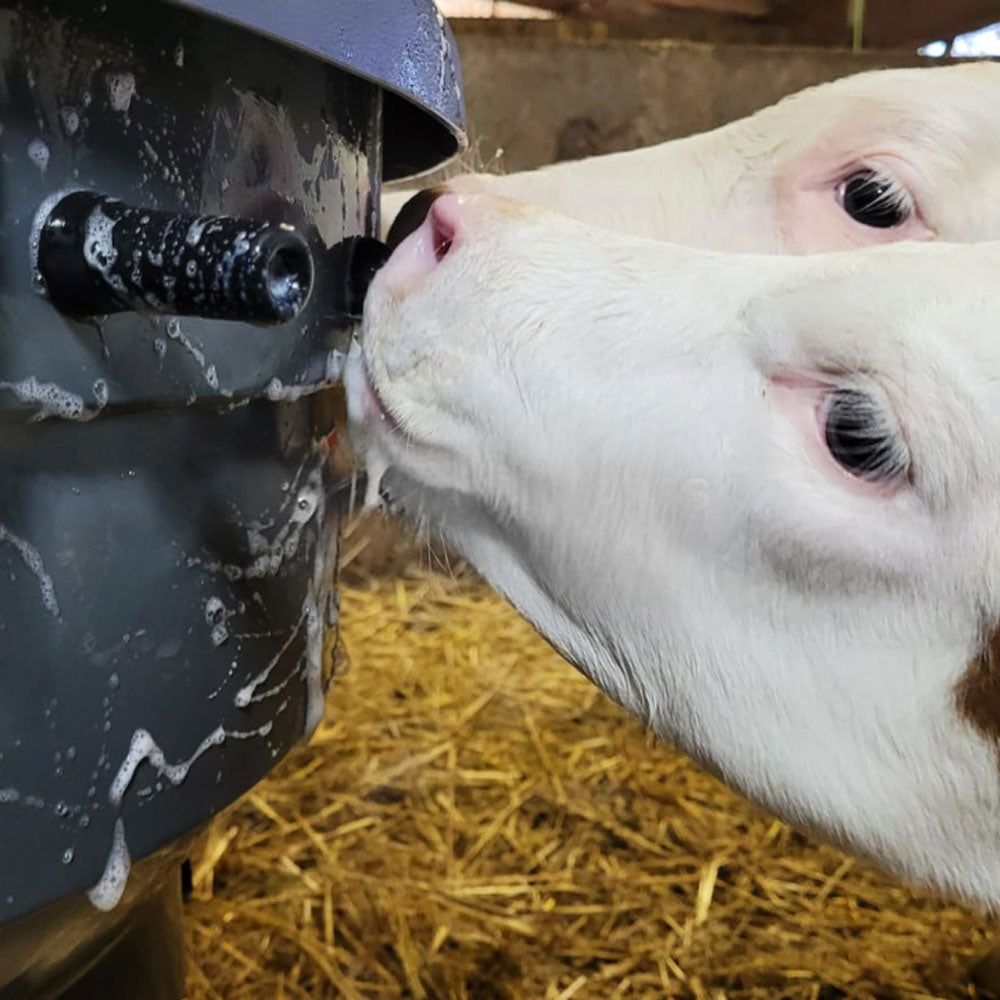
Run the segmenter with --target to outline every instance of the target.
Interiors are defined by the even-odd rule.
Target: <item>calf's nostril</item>
[[[442,185],[422,190],[416,194],[403,205],[393,222],[386,237],[386,243],[390,249],[394,249],[423,224],[434,203],[441,195],[445,194],[447,189]]]
[[[446,256],[453,246],[455,234],[454,227],[450,221],[441,213],[432,208],[430,214],[433,247],[436,260],[440,262]]]
[[[380,284],[388,294],[398,299],[406,297],[422,286],[446,257],[462,244],[467,226],[463,206],[464,198],[449,192],[440,191],[434,193],[434,199],[418,227],[397,246],[390,251],[391,255],[382,272]]]

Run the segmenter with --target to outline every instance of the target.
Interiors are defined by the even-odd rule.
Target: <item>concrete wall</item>
[[[619,40],[560,39],[554,35],[551,22],[524,22],[514,30],[497,21],[454,22],[465,76],[472,145],[471,167],[509,172],[561,160],[641,146],[709,129],[750,113],[804,87],[863,70],[891,67],[940,64],[947,60],[921,58],[914,53],[852,53],[839,50],[776,48]]]

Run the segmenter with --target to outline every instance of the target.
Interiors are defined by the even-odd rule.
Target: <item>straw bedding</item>
[[[639,727],[583,680],[473,575],[410,571],[401,578],[355,574],[342,591],[342,647],[348,663],[330,695],[326,721],[313,740],[207,831],[193,859],[194,892],[188,906],[190,1000],[271,998],[466,998],[470,1000],[604,1000],[608,998],[880,998],[969,997],[966,966],[989,945],[993,928],[987,918],[907,888],[759,813]]]

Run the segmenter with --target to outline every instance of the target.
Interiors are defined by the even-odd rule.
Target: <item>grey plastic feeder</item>
[[[323,390],[337,379],[373,261],[381,181],[432,168],[464,147],[464,108],[453,38],[430,0],[145,0],[0,0],[0,536],[0,999],[99,996],[173,1000],[181,995],[178,936],[179,865],[188,835],[267,774],[319,721],[329,672],[322,658],[324,628],[336,626],[336,513],[330,506]]]

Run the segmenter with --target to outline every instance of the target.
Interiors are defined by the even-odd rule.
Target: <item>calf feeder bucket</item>
[[[180,997],[180,860],[190,833],[256,783],[318,725],[325,687],[324,628],[336,625],[336,513],[331,504],[322,388],[336,382],[379,246],[375,241],[380,183],[436,166],[464,145],[461,83],[452,37],[431,0],[106,0],[0,0],[0,598],[0,997]]]

